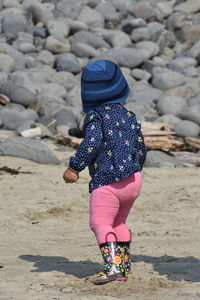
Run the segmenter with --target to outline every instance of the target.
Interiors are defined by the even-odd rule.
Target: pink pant
[[[128,241],[132,238],[129,230],[126,224],[126,220],[130,210],[134,202],[139,195],[141,190],[142,180],[141,174],[142,173],[138,172],[122,180],[96,189],[92,191],[90,199],[90,227],[94,232],[96,236],[98,244],[101,244],[106,242],[121,241]]]

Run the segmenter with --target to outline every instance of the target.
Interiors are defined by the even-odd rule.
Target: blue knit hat
[[[114,62],[107,60],[98,60],[88,64],[83,70],[81,78],[81,93],[83,110],[85,113],[104,104],[119,103],[124,102],[129,95],[130,91],[129,87],[125,78],[120,69]]]

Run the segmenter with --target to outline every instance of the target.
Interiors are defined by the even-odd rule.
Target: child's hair
[[[86,113],[93,109],[98,107],[103,104],[120,103],[125,101],[128,97],[130,93],[130,90],[126,80],[120,69],[118,65],[113,62],[109,60],[98,60],[88,64],[83,70],[81,78],[81,94],[83,110]]]

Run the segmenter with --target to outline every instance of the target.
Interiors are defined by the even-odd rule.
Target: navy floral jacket
[[[91,179],[89,186],[89,192],[97,188],[123,179],[142,169],[146,156],[146,150],[142,133],[141,132],[141,125],[137,122],[135,114],[129,111],[124,107],[119,104],[107,104],[88,112],[84,120],[83,129],[84,138],[77,151],[70,159],[70,167],[79,172],[88,166]]]

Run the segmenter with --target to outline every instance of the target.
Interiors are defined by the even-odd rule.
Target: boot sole
[[[95,279],[92,283],[95,285],[99,285],[108,283],[114,281],[120,281],[124,282],[127,281],[128,278],[126,277],[118,277],[116,278],[101,279],[97,279],[95,282]]]

